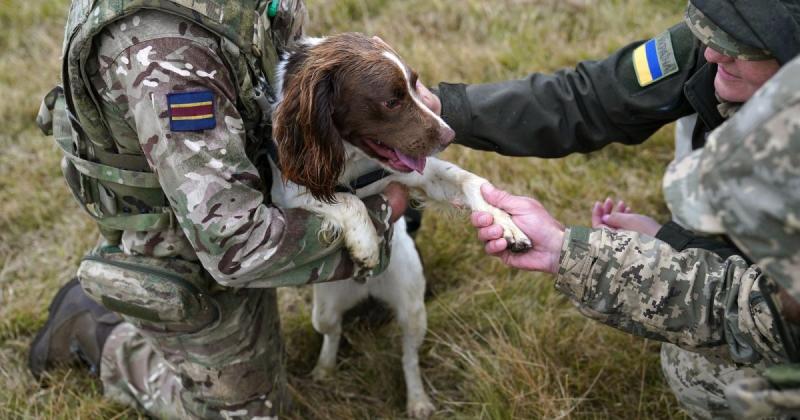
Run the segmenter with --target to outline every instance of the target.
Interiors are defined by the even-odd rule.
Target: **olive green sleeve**
[[[685,24],[681,23],[669,29],[676,61],[679,68],[677,72],[645,87],[640,87],[635,74],[632,53],[642,42],[632,43],[602,61],[583,61],[574,69],[565,69],[552,74],[534,73],[522,79],[488,84],[471,85],[443,83],[439,85],[438,93],[442,102],[443,119],[456,131],[456,143],[476,149],[494,151],[501,154],[516,156],[559,157],[576,152],[590,152],[613,142],[636,144],[643,142],[662,126],[694,111],[683,94],[684,83],[704,64],[701,46]]]

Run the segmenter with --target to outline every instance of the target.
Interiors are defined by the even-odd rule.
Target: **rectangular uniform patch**
[[[675,56],[669,31],[667,31],[657,37],[646,42],[634,50],[633,55],[633,60],[635,72],[640,86],[644,87],[661,80],[679,71],[679,68]]]
[[[197,91],[195,92],[189,92],[171,93],[167,95],[169,109],[170,125],[171,131],[200,131],[215,128],[216,124],[214,109],[213,93],[210,91]]]

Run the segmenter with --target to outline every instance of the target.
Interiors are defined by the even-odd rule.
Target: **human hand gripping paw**
[[[471,217],[471,221],[478,231],[478,238],[485,243],[485,250],[487,254],[499,257],[506,264],[512,267],[528,270],[555,273],[558,267],[558,262],[564,238],[564,226],[552,217],[537,200],[532,198],[512,195],[489,184],[484,184],[481,188],[482,195],[489,204],[502,210],[509,214],[513,223],[532,241],[532,247],[524,252],[513,252],[507,249],[509,244],[504,237],[504,228],[496,222],[494,217],[486,212],[474,212]]]

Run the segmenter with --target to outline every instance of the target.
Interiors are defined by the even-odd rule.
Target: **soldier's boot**
[[[56,366],[82,363],[88,366],[91,373],[97,375],[99,371],[102,350],[105,342],[114,327],[123,321],[120,317],[92,300],[82,289],[76,277],[61,288],[50,305],[48,319],[31,344],[28,362],[30,371],[36,379],[40,378],[43,372]]]

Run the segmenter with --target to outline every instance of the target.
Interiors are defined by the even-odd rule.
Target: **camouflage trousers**
[[[747,378],[757,378],[757,368],[743,368],[719,358],[689,351],[672,344],[666,343],[661,346],[661,360],[662,370],[671,389],[683,407],[693,419],[709,419],[732,418],[736,417],[726,401],[724,391],[727,386],[736,381]]]
[[[206,326],[183,328],[179,325],[160,325],[129,317],[113,330],[103,349],[101,367],[101,378],[106,396],[121,403],[137,407],[158,418],[266,418],[277,415],[286,404],[286,380],[283,345],[280,332],[276,293],[274,289],[222,289],[209,293],[218,311],[218,316]]]

